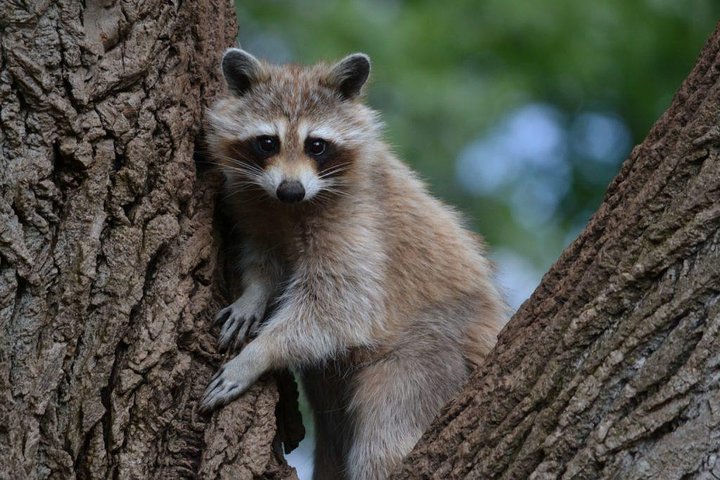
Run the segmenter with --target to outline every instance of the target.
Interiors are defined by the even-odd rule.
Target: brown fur
[[[243,281],[253,293],[238,299],[221,333],[221,343],[231,342],[236,322],[247,322],[247,311],[261,312],[274,295],[278,305],[254,338],[209,387],[203,405],[208,409],[229,401],[246,388],[267,368],[293,366],[299,370],[314,412],[318,434],[314,479],[346,478],[354,480],[385,478],[417,441],[439,410],[461,387],[472,368],[481,363],[493,345],[505,318],[505,308],[491,279],[491,267],[479,237],[465,229],[454,211],[431,196],[412,171],[390,152],[380,138],[376,115],[352,95],[352,88],[336,86],[363,59],[354,58],[355,64],[319,65],[308,67],[266,65],[244,56],[252,89],[221,101],[211,113],[210,143],[224,167],[228,180],[228,208],[247,237]],[[279,153],[260,166],[267,173],[272,166],[286,178],[294,179],[308,170],[319,179],[323,169],[304,150],[303,133],[314,128],[334,136],[332,165],[343,169],[334,173],[333,186],[298,204],[284,204],[275,199],[268,179],[251,182],[235,169],[254,134],[253,125],[274,128],[283,145]],[[232,152],[240,144],[245,150]]]

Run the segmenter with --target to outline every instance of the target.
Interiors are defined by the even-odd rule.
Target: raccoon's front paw
[[[200,411],[204,413],[208,413],[227,404],[238,397],[243,391],[238,383],[228,378],[226,371],[226,367],[222,367],[212,378],[205,392],[202,400],[200,404]]]
[[[252,385],[268,366],[263,357],[257,350],[252,348],[252,341],[245,350],[222,367],[212,378],[204,394],[200,407],[201,412],[208,412],[225,405],[238,397]]]
[[[238,349],[250,334],[255,332],[263,316],[265,306],[263,302],[260,302],[252,298],[248,298],[244,295],[231,305],[221,310],[216,316],[213,322],[214,326],[222,324],[219,340],[219,349],[222,351],[226,350],[232,343],[234,349]]]

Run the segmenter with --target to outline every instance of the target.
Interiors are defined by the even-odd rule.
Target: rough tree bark
[[[277,390],[270,379],[254,387],[248,395],[209,420],[196,415],[196,403],[219,362],[214,336],[208,332],[209,318],[221,304],[213,210],[217,181],[210,174],[197,176],[192,152],[204,105],[219,89],[218,60],[222,50],[233,43],[236,32],[232,3],[226,0],[183,1],[179,0],[69,0],[22,2],[0,1],[0,479],[79,478],[285,478],[294,475],[274,449]]]
[[[459,397],[446,408],[409,457],[394,479],[439,478],[527,478],[720,479],[720,28],[707,43],[695,68],[643,143],[635,149],[608,190],[603,204],[578,239],[565,251],[538,288],[503,330],[496,348]]]

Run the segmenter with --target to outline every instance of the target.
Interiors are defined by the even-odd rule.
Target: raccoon
[[[314,479],[385,479],[412,448],[445,403],[462,387],[472,369],[482,362],[494,344],[507,312],[492,278],[492,269],[481,238],[464,228],[457,212],[431,196],[416,175],[392,153],[383,139],[378,115],[361,101],[370,70],[369,56],[357,52],[332,65],[271,65],[240,49],[229,49],[220,62],[229,93],[209,110],[208,145],[225,176],[228,214],[242,230],[244,240],[240,265],[243,295],[217,315],[220,349],[243,349],[212,378],[200,405],[205,412],[222,406],[241,395],[263,372],[290,366],[298,372],[312,408],[317,432]]]

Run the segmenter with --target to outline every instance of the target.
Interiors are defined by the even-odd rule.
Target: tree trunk
[[[286,478],[293,474],[273,447],[276,435],[275,411],[278,395],[273,380],[265,380],[210,421],[196,414],[196,403],[219,362],[208,318],[222,305],[213,212],[217,180],[212,173],[197,175],[193,160],[194,140],[200,129],[203,105],[219,91],[219,53],[233,42],[236,31],[232,3],[225,0],[159,0],[137,1],[112,0],[11,2],[0,0],[0,302],[0,479],[71,478]]]
[[[578,239],[568,248],[544,278],[542,284],[507,325],[486,364],[477,371],[462,394],[445,409],[408,458],[394,479],[437,478],[493,479],[498,478],[602,478],[651,479],[720,478],[720,28],[708,42],[694,70],[675,97],[673,103],[640,146],[635,149],[608,190],[603,204]]]

